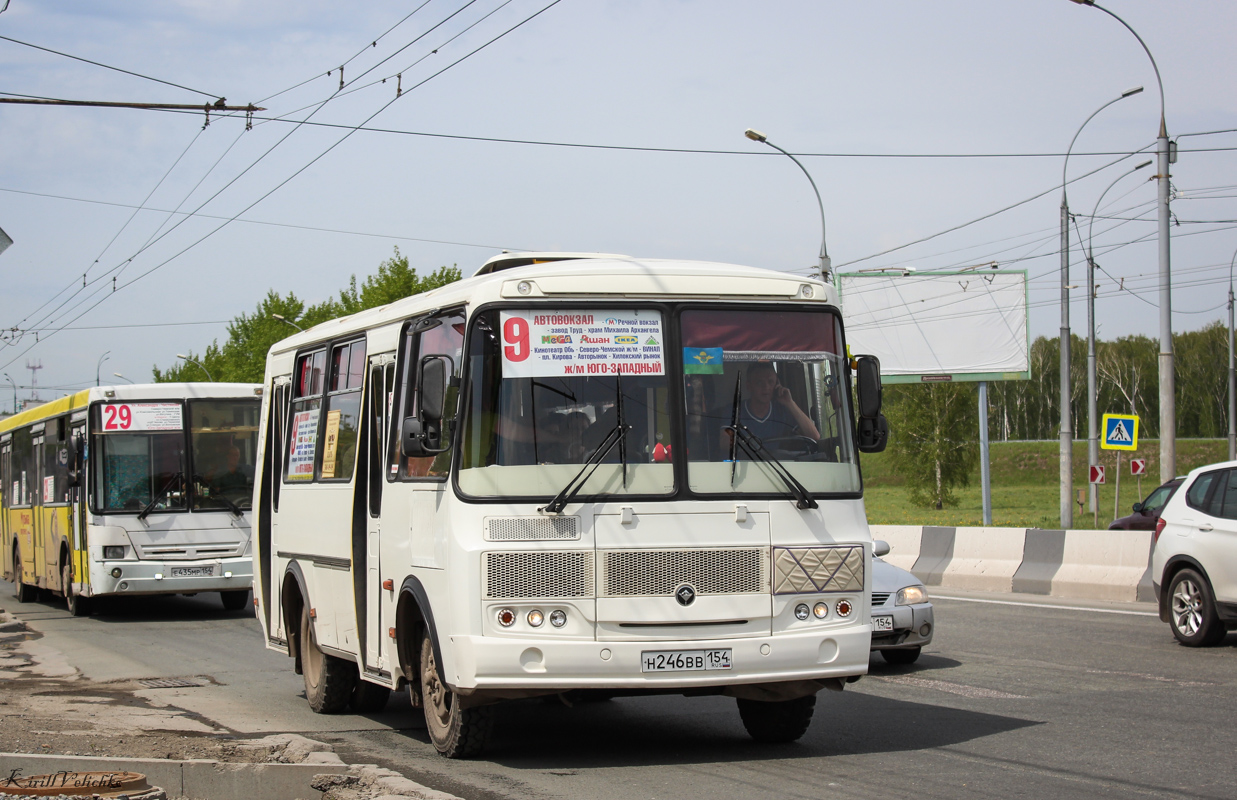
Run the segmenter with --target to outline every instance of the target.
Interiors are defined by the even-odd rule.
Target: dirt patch
[[[295,736],[272,736],[256,740],[240,739],[196,713],[170,705],[157,705],[135,693],[152,688],[141,681],[94,682],[65,665],[57,652],[40,644],[41,635],[0,611],[0,752],[180,760],[205,759],[238,763],[299,763],[312,751],[330,751],[330,747]],[[215,681],[209,676],[185,676],[188,685],[205,685]]]

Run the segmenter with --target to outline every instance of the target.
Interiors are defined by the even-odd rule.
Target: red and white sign
[[[550,310],[518,310],[501,312],[502,363],[503,379],[580,375],[612,375],[619,372],[626,376],[665,375],[664,340],[661,315],[657,310],[574,309]]]
[[[1146,459],[1134,459],[1130,461],[1131,475],[1137,476],[1146,475]]]
[[[183,416],[181,403],[112,403],[101,406],[101,428],[104,433],[156,431],[179,431],[183,429]]]
[[[1092,484],[1105,484],[1105,466],[1101,465],[1090,465],[1090,478],[1089,482]]]

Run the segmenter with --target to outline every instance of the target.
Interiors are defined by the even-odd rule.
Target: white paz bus
[[[87,614],[93,598],[108,595],[193,594],[219,591],[226,610],[240,610],[247,605],[252,579],[250,521],[261,385],[206,382],[95,387],[24,411],[0,422],[0,524],[4,538],[3,570],[20,602],[31,602],[40,590],[61,595],[73,616]]]
[[[873,358],[848,359],[835,290],[822,283],[772,271],[720,264],[575,254],[519,254],[491,258],[473,278],[316,327],[275,344],[268,357],[255,502],[255,589],[268,646],[293,656],[311,707],[320,713],[381,708],[392,690],[407,685],[439,753],[453,758],[478,754],[484,744],[494,702],[586,689],[608,694],[720,694],[735,697],[748,733],[763,741],[790,741],[807,731],[819,689],[838,689],[866,673],[869,657],[871,540],[865,518],[858,452],[882,450],[888,430],[880,413],[879,366]]]

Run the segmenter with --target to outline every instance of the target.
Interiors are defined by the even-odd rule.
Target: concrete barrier
[[[1013,577],[1022,564],[1024,552],[1025,531],[1021,529],[986,527],[956,528],[954,536],[953,557],[945,568],[941,580],[942,585],[971,590],[1005,592],[1011,592]]]
[[[915,573],[926,586],[985,591],[1025,593],[1079,599],[1154,602],[1150,565],[1152,544],[1150,531],[1055,530],[983,527],[964,528],[872,525],[872,536],[890,542],[891,552],[884,560]]]

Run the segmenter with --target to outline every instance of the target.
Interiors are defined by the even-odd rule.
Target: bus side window
[[[280,492],[282,483],[277,474],[281,466],[285,461],[286,429],[288,385],[282,384],[275,387],[271,394],[270,420],[269,425],[273,433],[270,439],[271,446],[274,452],[267,455],[267,471],[271,473],[271,497],[272,511],[278,512]]]
[[[390,477],[399,479],[442,478],[447,475],[451,456],[450,451],[433,456],[413,458],[402,458],[399,453],[398,434],[403,419],[417,414],[419,394],[415,385],[418,367],[426,356],[446,356],[456,384],[460,375],[466,312],[462,309],[455,309],[440,314],[426,322],[413,323],[405,332],[401,350],[402,362],[400,366],[401,376],[397,401],[398,413],[392,414],[391,434],[388,438],[390,453]],[[448,390],[444,405],[443,430],[448,431],[456,416],[458,389],[453,387]]]

